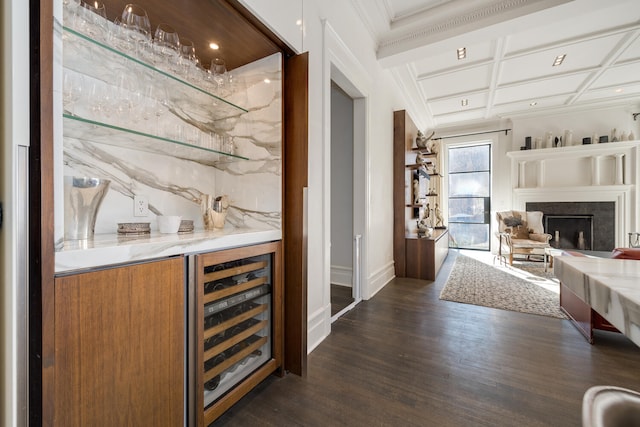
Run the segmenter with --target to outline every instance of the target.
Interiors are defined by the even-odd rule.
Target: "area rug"
[[[556,288],[559,285],[552,272],[545,272],[543,263],[518,262],[514,261],[514,267],[507,266],[496,267],[463,255],[459,254],[456,259],[449,277],[440,295],[440,299],[450,301],[489,307],[519,312],[566,319],[559,306],[559,295]]]

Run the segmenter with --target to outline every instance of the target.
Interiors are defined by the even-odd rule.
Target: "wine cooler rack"
[[[193,319],[195,340],[194,379],[195,398],[193,402],[196,425],[207,426],[261,380],[281,366],[282,344],[281,334],[282,320],[280,273],[280,243],[276,242],[206,254],[194,255],[190,263],[195,270],[195,315]]]

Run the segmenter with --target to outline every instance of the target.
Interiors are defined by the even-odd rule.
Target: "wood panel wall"
[[[284,277],[285,309],[285,355],[284,368],[299,375],[306,375],[307,343],[307,261],[304,192],[308,184],[308,53],[287,58],[285,64],[284,105],[285,128],[283,160],[284,166],[284,204],[283,215],[284,261],[285,273]]]
[[[394,140],[393,144],[394,150],[393,164],[394,168],[393,175],[393,187],[394,191],[393,198],[394,213],[393,240],[395,271],[396,277],[407,277],[406,265],[405,220],[406,211],[405,188],[405,174],[406,170],[405,165],[405,157],[406,153],[410,148],[417,133],[417,127],[408,115],[405,110],[394,111]]]

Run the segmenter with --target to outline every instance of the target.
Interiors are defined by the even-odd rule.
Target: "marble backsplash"
[[[216,103],[225,103],[205,96],[190,96],[190,87],[172,91],[168,84],[166,110],[156,116],[141,119],[133,114],[97,114],[95,108],[81,98],[70,103],[65,99],[65,118],[61,123],[63,138],[63,166],[56,174],[111,179],[111,185],[98,212],[95,228],[95,234],[114,234],[119,222],[151,222],[152,231],[156,229],[155,219],[156,215],[180,215],[185,219],[193,219],[196,230],[203,227],[199,201],[203,194],[229,195],[230,203],[225,231],[247,228],[268,230],[281,228],[282,184],[281,170],[282,126],[281,55],[275,54],[232,71],[234,91],[225,93],[224,98],[248,111],[222,115],[216,114]],[[206,150],[188,149],[188,156],[182,156],[179,145],[176,151],[158,147],[165,146],[165,139],[186,140],[195,145],[202,145]],[[111,126],[134,129],[134,134],[116,132],[103,134],[104,128],[76,121],[75,117],[107,123]],[[77,72],[78,67],[67,67],[67,61],[63,60],[64,74],[80,79],[87,92],[96,78]],[[133,196],[145,196],[149,203],[149,217],[134,217]],[[56,242],[62,244],[64,218],[60,218],[61,209],[56,209]],[[218,155],[208,149],[223,150],[222,141],[232,145],[234,156]],[[62,188],[56,187],[55,201],[58,206],[63,200]],[[79,54],[64,41],[63,47],[64,55]],[[160,138],[138,138],[136,133],[153,135]],[[119,89],[111,86],[113,94]]]

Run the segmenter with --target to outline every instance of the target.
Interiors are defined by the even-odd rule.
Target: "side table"
[[[553,268],[553,259],[555,256],[559,256],[563,255],[564,251],[561,249],[559,249],[551,247],[548,247],[544,249],[545,255],[545,270],[543,271],[547,272],[549,268]]]

